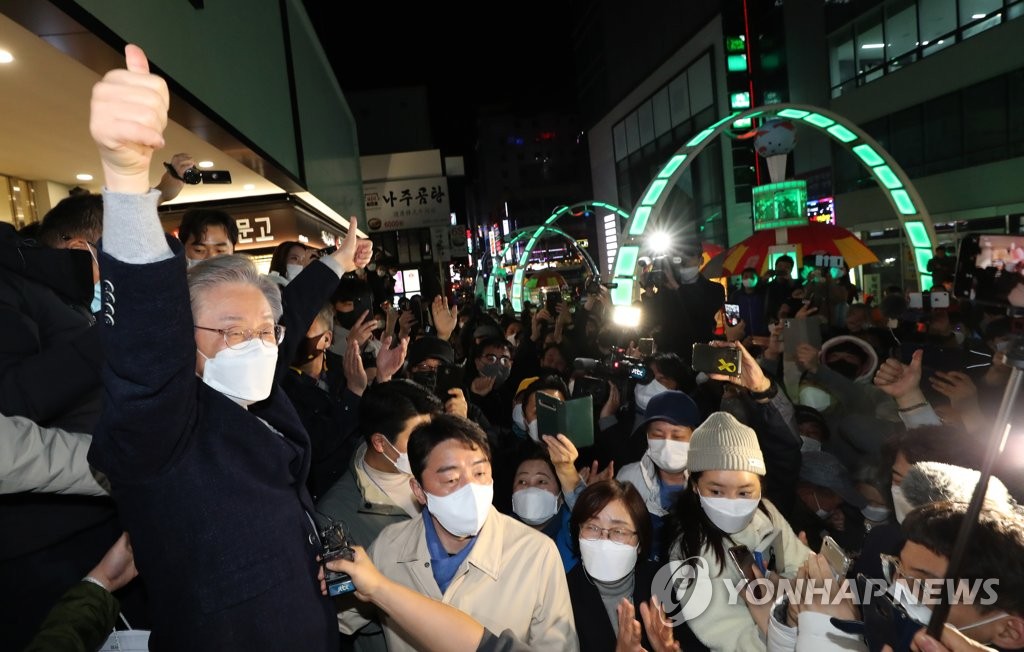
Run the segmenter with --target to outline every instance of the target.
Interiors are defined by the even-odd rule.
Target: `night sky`
[[[312,0],[304,1],[343,92],[414,85],[427,85],[434,139],[442,151],[469,153],[473,145],[476,113],[481,105],[499,103],[528,106],[573,105],[575,100],[572,59],[571,24],[567,2],[558,1],[543,3],[530,0],[506,6],[516,12],[502,22],[440,4],[376,5],[382,11],[372,16],[364,14],[368,6],[360,7],[358,20],[346,14],[354,5]],[[471,5],[477,12],[490,14],[502,8]]]

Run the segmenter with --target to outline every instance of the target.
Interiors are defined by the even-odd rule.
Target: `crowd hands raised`
[[[18,279],[68,310],[57,330],[50,310],[5,304],[44,335],[37,349],[5,360],[4,387],[25,373],[49,374],[56,356],[78,355],[60,387],[22,382],[18,393],[1,393],[10,465],[0,473],[0,490],[17,499],[38,492],[92,497],[69,522],[103,526],[87,539],[73,528],[50,540],[30,529],[7,544],[0,574],[26,588],[4,608],[16,617],[0,631],[4,649],[97,649],[121,612],[151,632],[151,649],[456,650],[867,650],[857,578],[883,582],[888,595],[924,628],[931,612],[914,585],[946,577],[954,537],[964,517],[1000,393],[1007,380],[1010,324],[998,314],[936,313],[908,322],[892,289],[883,312],[857,300],[857,289],[816,272],[796,283],[785,257],[767,280],[748,269],[727,301],[740,306],[740,321],[717,326],[726,293],[700,274],[695,252],[683,252],[658,275],[646,275],[639,328],[616,326],[607,288],[594,286],[573,301],[488,311],[472,294],[402,299],[395,308],[385,260],[358,236],[355,218],[337,249],[325,253],[294,241],[279,246],[267,276],[234,250],[239,235],[229,215],[205,209],[188,213],[175,240],[161,230],[155,206],[181,190],[175,178],[194,163],[187,154],[173,156],[170,173],[151,189],[150,162],[163,146],[169,96],[140,49],[126,47],[126,69],[111,71],[93,89],[90,126],[106,174],[102,210],[65,210],[44,221],[37,240],[63,252],[40,251],[13,237],[3,243],[34,265],[82,276],[57,282],[34,272]],[[959,578],[999,581],[993,602],[953,604],[941,642],[916,632],[912,650],[1024,649],[1024,519],[1016,502],[1021,495],[1020,441],[1012,440],[994,475]],[[582,439],[542,429],[537,397],[565,401],[591,396],[593,432]],[[735,369],[694,370],[694,343],[735,359]],[[937,349],[979,352],[986,365],[935,368]],[[343,523],[349,549],[324,562],[323,529]],[[71,556],[59,579],[42,567],[57,552]],[[355,590],[334,596],[332,573],[348,574]],[[829,544],[845,552],[850,567],[836,568]],[[36,519],[57,517],[29,501]]]

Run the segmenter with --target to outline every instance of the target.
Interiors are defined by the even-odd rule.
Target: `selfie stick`
[[[1024,376],[1024,338],[1018,338],[1006,355],[1006,362],[1012,369],[992,431],[990,435],[979,479],[953,547],[948,566],[947,576],[954,586],[959,577],[967,546],[980,513],[996,458],[1003,451],[1010,428],[1009,420]],[[938,602],[934,606],[927,630],[927,634],[936,640],[941,640],[942,631],[950,610],[949,591],[940,591]]]

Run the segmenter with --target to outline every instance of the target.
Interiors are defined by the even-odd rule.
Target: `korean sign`
[[[386,231],[426,227],[449,226],[450,217],[447,181],[445,177],[434,177],[370,183],[363,185],[366,216],[366,224],[369,231]]]

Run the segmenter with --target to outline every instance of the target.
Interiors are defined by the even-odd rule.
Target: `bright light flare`
[[[628,328],[636,328],[640,325],[641,317],[641,309],[634,306],[616,306],[613,311],[612,320],[616,325]]]
[[[672,237],[668,232],[659,230],[652,233],[647,237],[646,242],[649,248],[654,254],[659,255],[668,253],[672,246]]]

